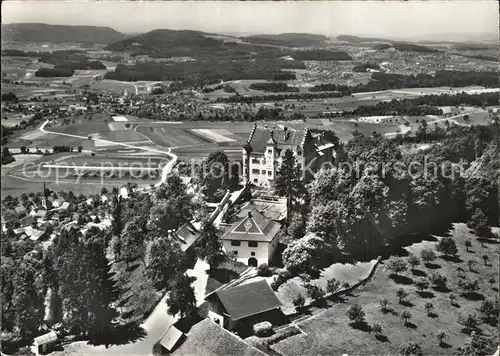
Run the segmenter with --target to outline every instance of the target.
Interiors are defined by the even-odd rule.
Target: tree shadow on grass
[[[445,293],[447,293],[451,291],[451,289],[450,289],[445,285],[441,285],[437,286],[434,286],[433,289],[438,292]]]
[[[441,267],[440,265],[433,263],[427,263],[424,265],[428,268],[433,270],[440,269]]]
[[[471,301],[481,301],[485,299],[484,295],[481,294],[476,292],[466,292],[468,293],[463,293],[462,296],[467,299]]]
[[[427,291],[419,291],[417,292],[420,297],[427,299],[433,298],[435,297],[434,293]]]
[[[372,328],[366,321],[362,320],[364,321],[350,323],[350,326],[355,329],[366,332],[371,332],[372,330]]]
[[[417,327],[417,325],[411,322],[407,322],[406,324],[405,322],[405,327],[412,329],[416,329]]]
[[[432,312],[428,314],[429,317],[434,319],[439,317],[439,315],[435,313]]]
[[[441,342],[439,346],[442,348],[447,349],[448,349],[452,347],[453,346],[445,342]]]
[[[339,295],[333,295],[329,297],[329,301],[330,300],[336,303],[344,303],[347,301]]]
[[[477,241],[478,241],[482,244],[494,244],[496,245],[500,243],[497,240],[488,238],[478,238]]]
[[[497,292],[500,290],[496,287],[492,287],[492,291],[493,290]]]
[[[396,283],[400,284],[409,285],[413,283],[413,280],[410,278],[405,276],[393,274],[392,273],[389,277]]]
[[[400,302],[400,304],[406,307],[413,307],[414,305],[414,304],[408,301],[404,300]]]
[[[414,276],[423,277],[428,276],[426,275],[428,274],[423,271],[418,269],[414,269],[412,272],[412,273]]]
[[[147,334],[145,330],[136,322],[127,324],[115,326],[109,333],[103,334],[97,337],[93,337],[89,342],[89,344],[94,345],[104,345],[107,347],[111,345],[123,345],[133,343],[139,340],[144,338]]]
[[[459,257],[457,256],[443,255],[439,257],[448,262],[461,263],[464,261]]]
[[[379,335],[375,335],[375,338],[379,341],[385,343],[390,342],[388,338],[386,337],[388,336],[377,334]]]

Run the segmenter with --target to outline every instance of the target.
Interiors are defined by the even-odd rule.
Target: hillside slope
[[[95,44],[107,44],[124,39],[125,35],[109,27],[87,26],[53,25],[38,23],[18,23],[16,24],[2,24],[2,41],[17,42],[43,42],[58,43],[73,42]]]
[[[293,47],[306,47],[323,45],[328,40],[328,36],[311,34],[301,33],[283,33],[285,34],[271,35],[255,35],[244,37],[239,38],[245,41],[257,44],[263,44],[280,46]]]

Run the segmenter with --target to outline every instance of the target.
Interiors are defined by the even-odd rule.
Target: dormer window
[[[300,149],[298,150],[297,151],[297,155],[300,156],[302,155],[302,153]]]

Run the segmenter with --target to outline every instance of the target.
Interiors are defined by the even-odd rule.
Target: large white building
[[[275,252],[279,242],[277,234],[281,226],[278,222],[273,221],[265,216],[257,210],[253,209],[247,213],[247,215],[229,227],[225,234],[221,238],[224,249],[227,255],[241,262],[250,266],[256,266],[263,263],[269,264]]]
[[[312,171],[316,170],[325,162],[333,162],[335,157],[334,144],[329,142],[324,141],[321,134],[317,134],[313,135],[308,128],[300,129],[287,128],[286,126],[269,128],[259,128],[255,124],[247,141],[242,150],[243,158],[243,173],[247,181],[259,186],[269,188],[274,186],[276,175],[282,159],[287,149],[291,150],[297,159],[299,168],[310,167]],[[304,178],[307,182],[311,178],[307,173]]]

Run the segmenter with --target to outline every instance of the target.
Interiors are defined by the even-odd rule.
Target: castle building
[[[261,187],[269,188],[273,187],[280,164],[287,149],[290,149],[294,154],[297,160],[299,168],[305,170],[304,179],[307,183],[312,177],[309,171],[316,172],[324,162],[333,162],[335,158],[334,144],[323,140],[322,134],[313,134],[308,128],[302,129],[293,129],[285,127],[261,128],[254,125],[247,141],[242,150],[243,158],[243,173],[247,181]]]

